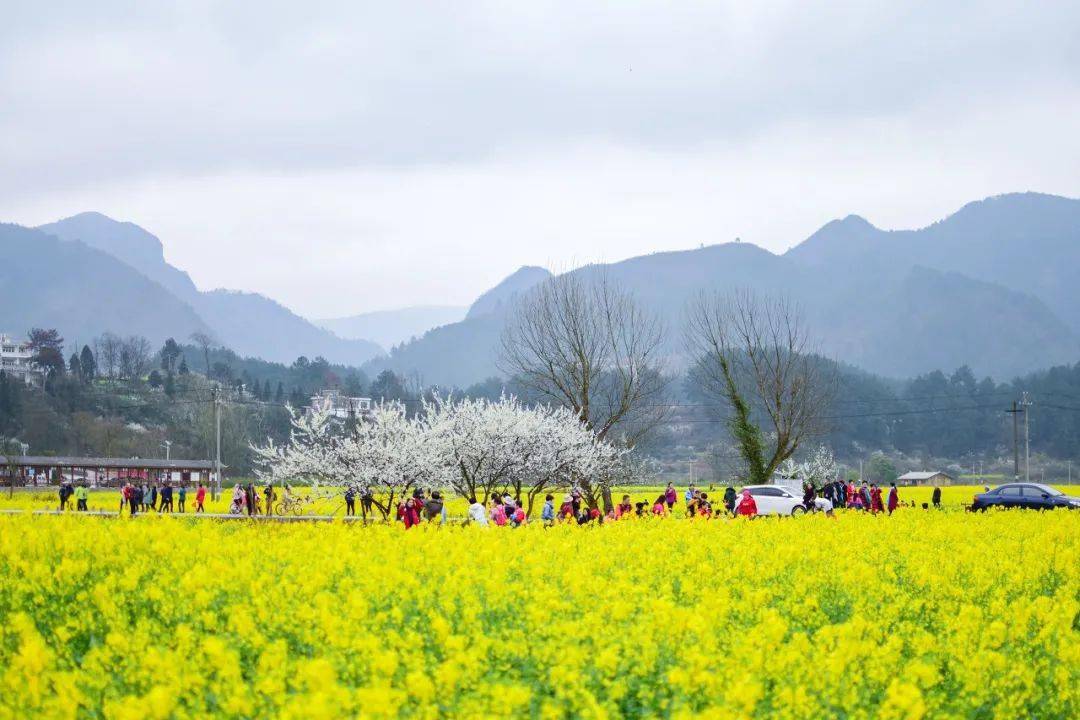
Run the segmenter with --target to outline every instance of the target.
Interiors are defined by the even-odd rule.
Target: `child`
[[[551,527],[554,523],[555,517],[554,502],[554,496],[551,494],[547,494],[545,498],[545,502],[542,509],[541,516],[544,527]]]

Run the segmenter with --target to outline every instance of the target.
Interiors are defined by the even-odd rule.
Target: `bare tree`
[[[206,370],[206,377],[210,378],[210,368],[209,351],[214,343],[212,337],[205,333],[201,332],[195,332],[190,335],[190,339],[203,351]]]
[[[144,336],[130,336],[120,343],[119,362],[121,376],[132,379],[139,379],[149,368],[152,350],[149,342]]]
[[[604,275],[578,272],[552,277],[519,300],[511,312],[501,338],[500,369],[541,400],[571,408],[599,439],[617,440],[631,447],[666,417],[668,409],[663,403],[668,380],[663,371],[661,355],[666,330],[657,316],[641,307],[631,295],[619,288]],[[602,483],[600,488],[606,512],[613,508],[608,484]],[[595,484],[585,477],[582,487],[596,505]]]
[[[756,484],[767,483],[780,463],[792,456],[803,442],[825,432],[825,414],[831,399],[832,382],[820,357],[814,354],[803,318],[797,307],[785,299],[759,297],[748,291],[737,291],[730,294],[701,294],[690,303],[686,331],[687,348],[693,361],[691,377],[705,393],[727,406],[730,412],[729,424],[736,447],[745,465],[749,482]],[[768,430],[764,434],[758,423],[759,417]]]
[[[100,370],[109,378],[115,377],[120,365],[120,353],[123,342],[120,337],[110,332],[106,332],[94,340],[95,354],[98,360]]]

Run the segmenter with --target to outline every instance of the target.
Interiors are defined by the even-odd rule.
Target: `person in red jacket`
[[[756,502],[749,490],[745,489],[742,492],[742,496],[739,501],[736,508],[736,514],[741,516],[754,517],[758,514]]]
[[[122,512],[125,505],[131,502],[133,495],[133,489],[130,482],[126,482],[121,490],[120,512]]]
[[[575,513],[573,505],[573,498],[571,494],[566,494],[561,505],[557,516],[559,521],[573,520],[575,516]]]
[[[400,515],[405,528],[407,529],[420,523],[420,515],[413,498],[409,498],[401,510]]]
[[[899,502],[898,499],[898,491],[895,482],[891,483],[891,484],[887,502],[888,513],[891,515],[898,506]]]
[[[204,505],[206,494],[206,487],[200,482],[195,495],[195,512],[200,513],[205,512]]]
[[[872,484],[870,492],[871,498],[871,511],[874,513],[883,512],[884,508],[881,489],[876,484]]]

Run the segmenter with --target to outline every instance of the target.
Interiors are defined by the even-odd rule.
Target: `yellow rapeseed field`
[[[1080,715],[1080,513],[922,511],[904,508],[891,518],[856,513],[747,520],[630,519],[598,526],[496,528],[227,522],[158,517],[0,516],[0,716],[137,718],[254,717],[570,717],[668,716],[826,718],[1010,717],[1074,718]]]

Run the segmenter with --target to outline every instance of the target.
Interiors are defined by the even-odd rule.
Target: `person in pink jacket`
[[[494,524],[498,526],[505,526],[507,523],[507,518],[503,504],[498,499],[494,500],[490,514],[491,519]]]

